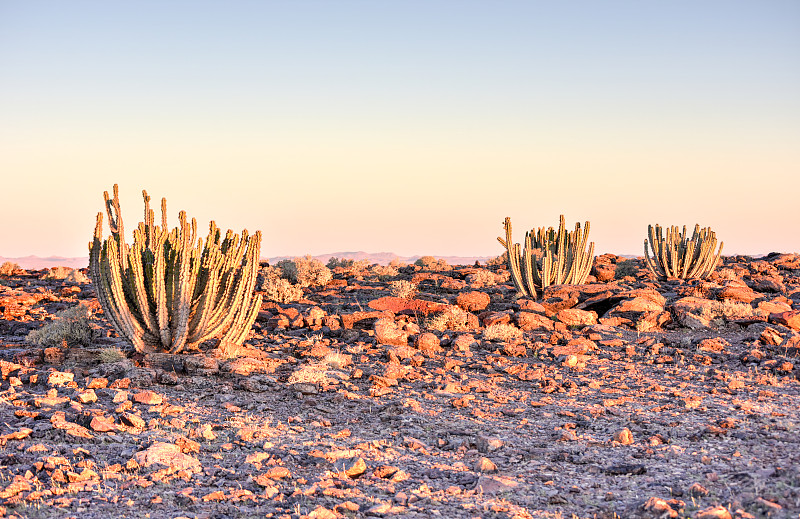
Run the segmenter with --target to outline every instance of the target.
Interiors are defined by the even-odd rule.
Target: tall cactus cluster
[[[93,242],[89,244],[90,254],[90,274],[105,315],[119,334],[127,340],[141,353],[160,352],[177,353],[211,339],[219,339],[220,344],[228,343],[241,344],[249,332],[260,308],[261,296],[254,296],[259,260],[261,235],[260,230],[251,236],[243,229],[241,237],[228,230],[223,240],[220,231],[212,220],[206,241],[197,237],[196,221],[187,222],[185,211],[179,213],[179,226],[168,232],[165,199],[161,202],[162,226],[155,225],[148,194],[144,191],[144,219],[133,232],[133,244],[129,246],[125,241],[118,194],[118,185],[114,185],[112,199],[106,191],[104,197],[111,235],[103,241],[103,214],[98,212]]]
[[[556,284],[583,284],[588,276],[593,264],[594,242],[587,244],[590,224],[586,221],[582,231],[580,223],[576,223],[575,231],[566,231],[564,216],[561,215],[558,230],[543,227],[526,233],[524,250],[519,243],[512,242],[512,228],[510,218],[506,217],[504,223],[506,238],[498,237],[498,241],[507,249],[507,262],[515,287],[520,295],[537,298],[537,290],[541,291],[548,286]],[[537,251],[542,258],[537,261]]]
[[[648,226],[648,238],[644,242],[644,248],[646,263],[655,276],[661,280],[673,279],[706,278],[713,272],[719,262],[723,246],[722,241],[715,255],[717,239],[714,232],[708,227],[701,229],[697,223],[690,239],[685,225],[680,233],[678,226],[672,226],[667,229],[665,239],[662,227],[657,224]],[[648,240],[653,253],[652,259],[648,250]]]

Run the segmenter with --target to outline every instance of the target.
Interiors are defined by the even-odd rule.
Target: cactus
[[[161,202],[162,226],[155,225],[148,194],[144,191],[144,219],[134,231],[132,245],[126,244],[117,188],[115,183],[112,198],[105,191],[104,196],[111,234],[104,242],[102,233],[103,214],[98,212],[93,242],[89,244],[90,254],[90,274],[104,313],[119,334],[131,343],[139,353],[162,352],[177,353],[187,348],[192,348],[209,339],[219,339],[219,344],[230,342],[241,345],[251,328],[260,307],[261,296],[253,297],[259,263],[261,231],[251,236],[243,229],[241,239],[229,229],[224,238],[212,220],[205,243],[197,236],[195,219],[189,224],[183,211],[179,213],[179,226],[168,232],[165,199]]]
[[[526,233],[524,250],[518,243],[512,243],[512,229],[510,217],[505,218],[504,225],[507,238],[498,237],[498,241],[507,249],[507,262],[515,287],[520,295],[536,298],[537,291],[542,291],[548,286],[556,284],[583,284],[590,273],[593,262],[594,242],[587,244],[590,222],[585,222],[583,232],[578,222],[573,232],[566,231],[564,216],[561,215],[558,230],[543,227]]]
[[[660,225],[654,226],[648,224],[648,235],[650,247],[653,253],[652,259],[648,250],[648,239],[644,239],[644,248],[646,263],[653,274],[660,280],[674,279],[707,278],[714,270],[719,262],[723,246],[721,241],[718,251],[714,254],[717,241],[714,232],[708,227],[701,229],[697,223],[690,240],[685,225],[680,233],[678,226],[672,226],[667,229],[665,239]]]

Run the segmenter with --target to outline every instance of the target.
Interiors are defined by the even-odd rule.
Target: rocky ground
[[[0,278],[0,517],[300,518],[377,517],[668,518],[800,518],[800,365],[800,254],[774,254],[764,258],[728,257],[708,281],[657,283],[640,261],[600,255],[587,285],[550,287],[538,301],[518,299],[504,267],[405,266],[387,274],[386,268],[338,269],[325,287],[306,288],[302,300],[285,304],[265,302],[250,338],[239,351],[200,350],[179,355],[136,355],[105,323],[92,287],[79,278],[43,279],[48,271],[19,272]],[[27,334],[54,320],[54,313],[87,304],[92,335],[82,342],[36,345]],[[415,283],[417,295],[398,297],[398,279]]]

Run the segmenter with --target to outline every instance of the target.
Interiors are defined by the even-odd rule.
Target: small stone
[[[74,380],[74,374],[69,372],[51,371],[48,376],[47,384],[53,386],[62,386]]]
[[[732,519],[731,513],[724,507],[720,505],[715,506],[707,508],[703,510],[699,511],[695,517],[697,519]]]
[[[490,301],[489,295],[483,292],[476,291],[460,292],[456,299],[456,305],[468,312],[479,312],[485,309],[489,305]]]
[[[694,497],[699,497],[706,496],[710,493],[707,489],[698,483],[694,482],[689,490],[689,494]]]
[[[501,476],[480,476],[477,482],[476,489],[477,492],[485,494],[497,494],[505,492],[512,492],[519,487],[519,483],[512,478]]]
[[[109,383],[108,379],[101,377],[97,377],[89,380],[86,385],[87,389],[102,389],[107,387]]]
[[[128,412],[123,412],[120,417],[120,421],[125,425],[137,429],[144,429],[146,425],[145,421],[139,416],[135,414]]]
[[[485,473],[493,473],[498,471],[496,464],[486,457],[481,457],[475,462],[474,469],[476,472]]]
[[[289,469],[285,467],[281,466],[277,466],[271,468],[264,473],[264,476],[271,479],[283,479],[291,477],[291,473]]]
[[[97,432],[108,432],[113,431],[117,429],[113,419],[107,416],[101,415],[96,415],[90,420],[89,428]]]
[[[337,519],[341,517],[339,514],[324,507],[320,505],[314,510],[308,514],[308,519]]]
[[[478,435],[476,439],[476,447],[479,452],[484,453],[494,452],[494,451],[498,450],[504,446],[504,442],[499,438],[481,435]]]
[[[149,390],[144,390],[137,393],[133,396],[133,400],[138,403],[149,405],[157,405],[163,403],[163,397],[159,394],[153,391]]]
[[[148,448],[135,454],[133,460],[141,467],[148,467],[155,464],[163,465],[171,469],[178,470],[185,470],[190,473],[199,472],[202,468],[201,462],[191,456],[182,453],[177,445],[163,442],[157,442]]]
[[[213,441],[217,438],[216,434],[213,432],[213,428],[211,424],[206,423],[201,425],[194,431],[194,435],[195,435],[209,441]]]
[[[640,506],[642,510],[650,512],[655,515],[652,517],[665,518],[678,518],[678,512],[672,508],[668,502],[663,499],[655,497],[650,497],[645,503]]]
[[[633,437],[631,432],[628,428],[624,428],[616,432],[613,437],[615,441],[624,445],[629,445],[634,443]]]
[[[338,471],[343,472],[351,479],[357,479],[366,472],[367,466],[363,458],[359,457],[355,458],[342,458],[334,461],[334,466]]]
[[[76,398],[80,403],[85,404],[96,402],[98,398],[93,389],[87,389],[89,390],[79,392]]]
[[[434,333],[427,332],[418,336],[415,346],[424,354],[430,357],[443,351],[442,347],[440,345],[440,340]]]
[[[796,330],[800,330],[800,310],[792,310],[779,313],[772,313],[769,317],[769,321],[774,323],[783,325]]]
[[[559,310],[556,314],[556,319],[568,326],[582,326],[593,325],[597,323],[597,313],[573,308],[569,309],[565,309]]]
[[[389,318],[383,318],[376,321],[374,325],[375,336],[379,344],[395,346],[402,346],[407,344],[408,340],[408,334],[402,330],[394,320]]]

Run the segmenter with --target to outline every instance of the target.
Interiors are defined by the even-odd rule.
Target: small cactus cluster
[[[90,275],[105,315],[119,334],[131,343],[139,353],[162,352],[177,353],[211,339],[219,339],[219,344],[230,343],[241,344],[249,332],[260,308],[261,296],[253,297],[259,263],[261,231],[251,236],[243,229],[241,238],[229,229],[223,239],[213,220],[206,240],[198,239],[196,221],[187,222],[185,211],[179,213],[180,225],[171,231],[167,228],[166,199],[161,199],[162,226],[154,225],[154,214],[149,205],[150,197],[143,191],[145,207],[144,219],[133,232],[133,245],[126,244],[118,196],[118,186],[114,185],[112,200],[106,191],[104,195],[111,236],[103,240],[103,213],[98,213],[93,242],[89,243],[90,255]]]
[[[536,299],[538,291],[542,291],[548,286],[556,284],[581,284],[586,281],[593,263],[594,242],[588,243],[589,221],[585,222],[583,230],[578,222],[574,231],[566,231],[564,216],[561,214],[559,229],[541,227],[537,230],[533,229],[526,233],[524,250],[519,243],[512,242],[512,229],[510,217],[505,218],[504,225],[506,238],[498,237],[498,241],[507,249],[507,262],[512,279],[519,294]]]
[[[659,280],[696,278],[705,279],[713,272],[719,262],[723,245],[722,241],[715,255],[717,239],[714,232],[708,227],[701,229],[697,223],[690,239],[685,225],[680,232],[678,226],[672,226],[667,229],[665,238],[661,225],[648,225],[648,238],[644,242],[644,249],[646,262],[649,268]],[[653,254],[651,258],[648,248],[648,242]]]

